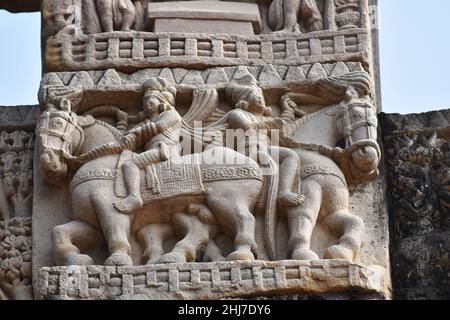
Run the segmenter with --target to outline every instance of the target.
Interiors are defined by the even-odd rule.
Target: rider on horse
[[[174,109],[176,93],[176,88],[168,85],[166,79],[158,77],[150,79],[143,84],[144,94],[144,112],[148,118],[130,131],[123,139],[127,143],[131,141],[135,148],[144,144],[145,151],[139,154],[134,154],[131,160],[124,163],[122,167],[125,182],[128,192],[128,197],[113,204],[120,212],[129,214],[141,209],[143,205],[143,201],[140,194],[140,169],[145,169],[148,165],[181,157],[180,132],[182,122],[182,118],[178,112]]]

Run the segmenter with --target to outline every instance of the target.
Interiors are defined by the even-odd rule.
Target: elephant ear
[[[79,116],[77,121],[78,125],[79,125],[83,128],[89,127],[95,124],[95,119],[93,116],[89,115],[82,115],[84,116]]]

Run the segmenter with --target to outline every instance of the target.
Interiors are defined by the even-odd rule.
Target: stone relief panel
[[[367,0],[295,0],[289,1],[281,0],[254,2],[203,1],[169,2],[90,0],[45,0],[43,6],[45,65],[46,71],[93,70],[112,68],[128,72],[144,68],[164,66],[204,68],[221,65],[236,65],[257,64],[264,65],[268,63],[296,65],[326,61],[352,60],[369,63],[371,54],[369,7]]]
[[[12,132],[0,131],[0,177],[2,185],[2,212],[5,219],[16,217],[30,217],[32,209],[33,175],[33,164],[34,134],[23,131],[14,131]]]
[[[0,300],[28,300],[33,299],[31,263],[32,253],[31,224],[33,185],[34,130],[38,108],[27,106],[22,107],[1,107],[0,112],[1,123],[0,128]]]
[[[105,32],[127,31],[171,32],[180,30],[174,26],[170,26],[170,19],[177,18],[182,25],[186,20],[190,20],[191,25],[202,19],[210,29],[201,29],[202,32],[214,33],[214,26],[209,23],[216,20],[223,25],[219,33],[235,33],[232,27],[238,21],[250,23],[252,33],[268,33],[272,32],[291,33],[306,33],[324,30],[336,31],[354,28],[366,28],[364,17],[367,13],[368,1],[362,0],[297,0],[291,1],[281,0],[241,1],[237,2],[223,1],[188,1],[184,3],[168,1],[126,0],[119,2],[112,0],[65,0],[61,1],[45,0],[43,7],[43,17],[46,24],[47,35],[54,35],[62,31],[71,33],[76,32],[81,32],[85,34],[93,34]]]
[[[202,71],[188,70],[150,69],[127,75],[114,71],[47,74],[42,83],[40,98],[42,113],[37,130],[39,157],[37,191],[34,244],[47,253],[36,259],[35,271],[41,269],[38,295],[49,298],[99,298],[110,297],[135,298],[140,294],[150,298],[205,296],[205,280],[220,283],[228,279],[220,275],[223,267],[242,288],[231,295],[221,286],[217,298],[282,292],[288,278],[293,291],[311,293],[321,292],[316,286],[301,287],[298,283],[303,277],[314,279],[309,265],[286,264],[280,260],[313,261],[321,277],[329,277],[332,290],[342,291],[351,289],[389,294],[384,248],[373,248],[365,234],[375,226],[363,220],[372,212],[352,212],[355,202],[364,209],[365,200],[360,203],[352,197],[357,194],[356,188],[377,178],[381,153],[377,141],[377,119],[372,100],[373,86],[371,76],[357,63],[311,65],[291,70],[305,75],[287,85],[269,79],[263,73],[286,79],[290,68],[286,67],[281,75],[275,67],[251,67],[215,68]],[[92,269],[65,267],[105,265],[111,277],[121,277],[121,294],[108,282],[85,279]],[[348,280],[347,285],[333,285],[333,274],[328,266],[339,260],[335,265],[344,268],[351,279],[355,275],[377,285]],[[228,146],[226,133],[229,129],[252,133],[240,139],[242,146]],[[138,285],[141,273],[146,274],[145,290],[124,289],[123,285]],[[195,287],[193,295],[172,295],[173,288]],[[247,279],[261,279],[262,291],[246,284]],[[193,73],[204,83],[183,83],[187,76]],[[80,280],[73,288],[71,281],[54,284],[59,278]],[[215,83],[206,84],[213,74],[221,75]],[[168,283],[158,278],[161,272],[168,272]],[[81,295],[73,291],[79,284],[85,288]],[[317,70],[323,70],[325,76],[312,77]],[[208,277],[197,270],[211,269]],[[253,265],[251,275],[246,275],[248,266]],[[58,198],[51,196],[57,188],[60,194]],[[255,260],[273,261],[263,265]],[[52,233],[52,241],[42,235]],[[250,70],[260,74],[257,79]]]
[[[448,233],[449,227],[449,164],[450,154],[449,137],[450,113],[446,110],[439,112],[432,112],[427,114],[402,116],[398,115],[383,115],[381,118],[384,125],[384,137],[386,153],[386,162],[390,187],[392,191],[391,202],[391,225],[392,235],[391,246],[392,268],[395,289],[394,296],[399,299],[448,299],[450,293],[448,289],[449,279],[448,249],[450,245]]]
[[[13,218],[6,221],[0,221],[0,300],[29,300],[33,299],[32,286],[31,257],[32,259],[31,242],[31,218]]]

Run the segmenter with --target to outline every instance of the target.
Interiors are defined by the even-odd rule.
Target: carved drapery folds
[[[3,131],[0,134],[0,161],[1,165],[0,170],[2,186],[2,213],[5,219],[15,217],[27,217],[31,216],[32,204],[33,178],[33,164],[34,134],[23,131],[15,131],[11,132]]]

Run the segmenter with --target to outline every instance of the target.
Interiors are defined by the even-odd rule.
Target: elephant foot
[[[158,263],[184,263],[186,262],[186,258],[183,254],[175,252],[171,252],[164,255],[159,259]]]
[[[353,261],[354,259],[354,255],[353,251],[340,245],[335,245],[333,246],[328,248],[325,253],[324,258],[325,259],[336,259]]]
[[[291,259],[296,260],[303,260],[308,261],[315,260],[319,260],[319,258],[317,254],[311,250],[309,249],[299,249],[301,248],[294,250]]]
[[[122,253],[114,253],[105,261],[105,265],[108,266],[131,266],[133,265],[131,257],[129,255]]]
[[[77,252],[72,252],[67,254],[66,254],[63,261],[65,261],[64,265],[68,266],[75,265],[79,266],[94,265],[94,261],[89,255],[76,253]]]
[[[227,258],[228,261],[252,261],[256,259],[251,251],[252,250],[240,249],[242,250],[237,250],[228,255]]]

